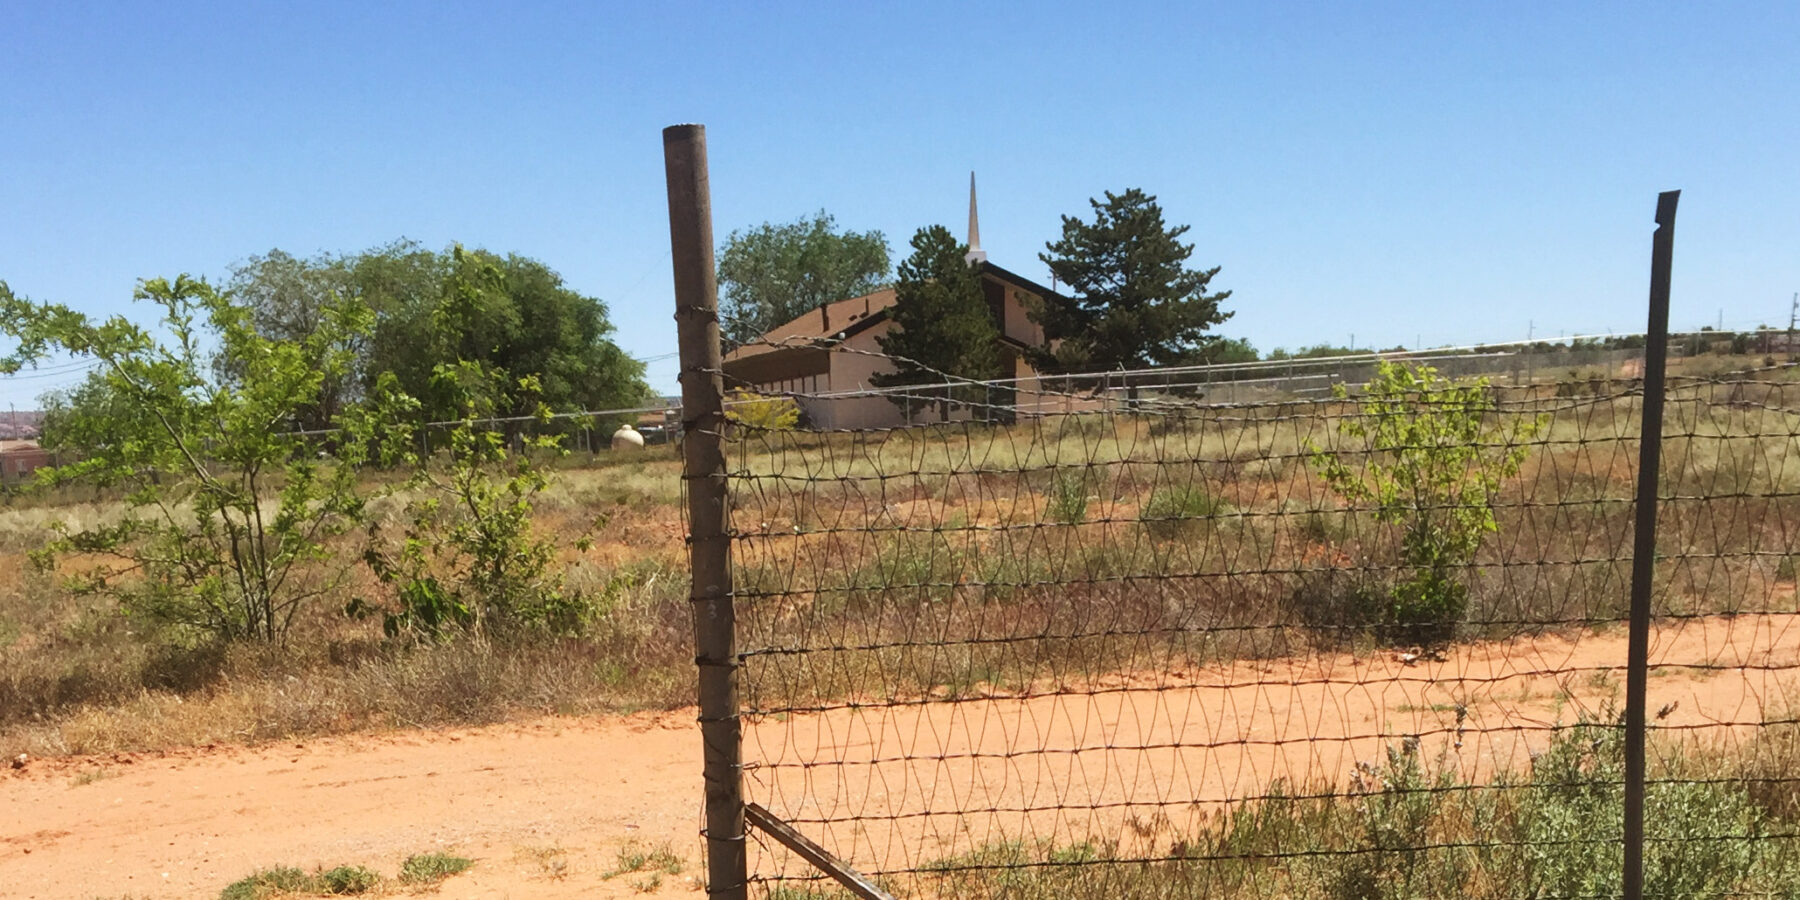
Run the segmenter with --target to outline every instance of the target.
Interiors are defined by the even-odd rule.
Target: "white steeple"
[[[970,182],[969,217],[968,238],[969,251],[965,258],[972,265],[987,261],[987,255],[980,245],[976,195],[975,174],[972,170]]]

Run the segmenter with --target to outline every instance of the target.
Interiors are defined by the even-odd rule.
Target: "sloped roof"
[[[812,310],[767,332],[760,341],[733,349],[723,359],[730,362],[790,348],[800,348],[835,343],[886,318],[888,308],[894,304],[896,297],[894,289],[890,287],[866,295],[833,302]]]
[[[824,315],[816,308],[766,333],[760,341],[735,348],[723,357],[726,363],[787,349],[808,348],[834,344],[884,320],[896,299],[895,289],[888,287],[872,293],[826,304]],[[1024,288],[1042,297],[1058,296],[1057,292],[986,260],[978,263],[979,273]]]

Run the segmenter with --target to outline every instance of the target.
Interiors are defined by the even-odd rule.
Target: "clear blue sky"
[[[1038,251],[1091,195],[1137,185],[1156,195],[1233,296],[1225,332],[1267,348],[1322,342],[1433,344],[1642,327],[1655,192],[1683,188],[1675,264],[1675,325],[1782,323],[1800,280],[1800,4],[987,4],[332,4],[0,4],[0,277],[18,292],[104,314],[125,310],[136,278],[184,272],[220,277],[234,261],[277,247],[299,254],[357,250],[404,235],[436,248],[454,242],[535,256],[610,305],[621,345],[642,358],[674,350],[661,127],[702,121],[709,132],[716,234],[827,208],[847,227],[882,229],[899,255],[916,227],[939,222],[963,233],[968,171],[979,172],[984,244],[994,262],[1042,279]],[[0,402],[24,405],[73,376],[0,379]],[[653,364],[653,384],[672,391],[674,361]]]

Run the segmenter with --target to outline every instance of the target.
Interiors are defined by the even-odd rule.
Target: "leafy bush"
[[[1382,621],[1370,623],[1403,640],[1429,642],[1448,640],[1465,613],[1468,590],[1463,577],[1486,535],[1499,531],[1491,505],[1503,479],[1516,475],[1528,453],[1527,443],[1548,423],[1544,418],[1529,419],[1501,413],[1485,379],[1457,383],[1428,366],[1380,361],[1374,378],[1355,401],[1358,414],[1346,417],[1338,426],[1342,443],[1332,452],[1310,445],[1310,461],[1329,486],[1351,504],[1371,505],[1378,521],[1403,526],[1399,563],[1409,571],[1392,584]],[[1348,390],[1339,384],[1333,391],[1340,400],[1350,400]]]
[[[361,464],[389,457],[407,441],[407,430],[394,424],[410,405],[394,391],[378,388],[368,402],[331,419],[338,429],[329,439],[297,433],[294,422],[317,403],[325,381],[344,377],[375,316],[364,304],[334,301],[320,311],[320,325],[300,341],[279,341],[257,333],[251,310],[199,279],[141,281],[133,297],[161,307],[159,327],[147,328],[118,316],[101,323],[67,307],[17,298],[0,283],[0,332],[16,337],[20,346],[0,364],[3,373],[57,351],[99,362],[88,383],[57,411],[58,440],[80,453],[78,461],[40,473],[40,485],[83,483],[124,492],[127,513],[115,523],[76,528],[63,524],[36,560],[47,568],[66,555],[98,556],[115,562],[81,566],[71,579],[77,591],[112,596],[127,610],[220,638],[280,641],[301,608],[339,588],[349,566],[313,566],[333,560],[323,544],[360,523],[365,504],[356,473]],[[305,568],[328,570],[300,577]]]
[[[584,632],[595,614],[585,595],[567,590],[562,575],[552,571],[556,546],[532,532],[533,502],[550,484],[532,453],[559,454],[563,451],[554,437],[511,436],[486,424],[497,398],[508,395],[496,385],[504,379],[473,362],[439,367],[440,384],[463,403],[464,417],[450,434],[447,471],[439,475],[426,461],[411,484],[425,493],[407,506],[408,517],[397,542],[387,540],[373,524],[365,559],[379,583],[391,593],[390,603],[351,602],[346,611],[358,616],[381,611],[387,633],[433,639],[451,630],[522,630],[566,636]],[[536,379],[519,379],[514,390],[523,395],[536,394]],[[547,420],[549,409],[539,406],[539,420]]]
[[[796,400],[788,397],[770,397],[746,391],[734,391],[726,401],[726,416],[729,421],[758,431],[771,431],[790,430],[798,425],[801,413]]]
[[[375,889],[382,879],[379,874],[367,868],[359,866],[339,866],[322,872],[315,879],[320,892],[335,895],[348,895],[361,894]]]

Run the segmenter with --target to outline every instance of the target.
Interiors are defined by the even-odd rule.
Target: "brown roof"
[[[890,287],[866,295],[830,303],[810,311],[769,331],[757,342],[735,348],[724,357],[729,362],[788,348],[812,347],[822,343],[834,343],[885,318],[887,309],[894,304],[896,297],[894,289]]]
[[[891,286],[869,294],[826,304],[823,313],[816,308],[766,333],[759,341],[733,349],[723,357],[727,363],[786,349],[811,348],[838,342],[885,319],[889,308],[896,302],[896,292]],[[979,266],[980,273],[1024,288],[1046,298],[1058,295],[1048,288],[992,263],[982,261]]]

